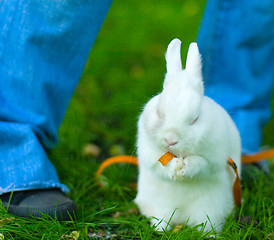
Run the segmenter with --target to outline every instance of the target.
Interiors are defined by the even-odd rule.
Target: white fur
[[[227,164],[228,157],[232,157],[240,172],[241,167],[240,138],[237,130],[231,118],[223,108],[211,99],[204,96],[201,69],[201,59],[196,42],[192,43],[189,48],[185,70],[181,69],[180,40],[174,39],[169,45],[166,53],[167,71],[162,92],[150,100],[145,106],[138,123],[138,152],[139,168],[138,191],[135,201],[143,215],[147,217],[153,217],[151,223],[157,225],[157,229],[168,228],[167,223],[170,219],[170,225],[182,224],[197,225],[202,223],[206,224],[205,231],[214,228],[217,232],[221,230],[227,216],[232,212],[234,205],[232,187],[236,176]],[[165,167],[157,160],[168,151],[174,154],[176,158],[172,159]]]

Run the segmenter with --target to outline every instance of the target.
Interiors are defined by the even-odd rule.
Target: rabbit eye
[[[197,117],[197,119],[196,117],[194,121],[192,121],[191,125],[195,124],[197,121],[199,117]]]
[[[159,118],[163,118],[164,117],[164,113],[163,115],[158,109],[157,111],[157,115]]]

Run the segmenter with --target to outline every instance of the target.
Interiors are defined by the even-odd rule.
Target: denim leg
[[[258,151],[261,143],[261,139],[262,129],[271,116],[270,104],[271,96],[271,90],[273,82],[274,60],[274,17],[273,13],[274,5],[274,0],[208,0],[198,36],[198,44],[203,60],[203,71],[205,82],[205,93],[225,108],[230,114],[234,120],[240,132],[242,140],[242,153],[252,153]]]
[[[89,53],[112,1],[110,0],[24,0],[4,0],[0,5],[0,26],[1,30],[0,35],[0,194],[14,190],[19,190],[56,187],[60,188],[64,191],[68,191],[67,187],[60,183],[55,168],[47,157],[45,150],[54,146],[57,140],[57,131],[65,113],[68,104],[81,75]]]

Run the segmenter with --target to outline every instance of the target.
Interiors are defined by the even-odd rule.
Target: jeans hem
[[[70,192],[70,189],[65,185],[61,183],[50,181],[42,181],[44,182],[38,181],[34,181],[36,182],[32,182],[25,184],[23,184],[15,186],[12,184],[11,184],[5,188],[1,188],[0,186],[0,195],[10,192],[15,191],[31,190],[38,189],[57,188],[66,193]]]

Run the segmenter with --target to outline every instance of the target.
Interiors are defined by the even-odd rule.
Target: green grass
[[[15,217],[10,215],[1,207],[0,212],[0,239],[2,234],[8,239],[73,239],[72,232],[76,231],[81,239],[206,239],[210,233],[197,232],[194,228],[186,227],[176,233],[171,232],[157,233],[149,225],[149,221],[136,213],[136,207],[132,202],[137,192],[128,185],[137,181],[137,167],[123,164],[109,167],[104,173],[108,184],[108,188],[99,188],[94,180],[94,175],[101,161],[115,151],[121,154],[135,154],[136,128],[137,119],[142,107],[150,97],[160,91],[165,71],[164,53],[170,40],[178,36],[182,41],[182,55],[184,60],[189,42],[195,41],[205,1],[200,0],[170,1],[161,0],[143,1],[131,0],[114,2],[91,53],[81,80],[69,107],[64,121],[59,132],[59,145],[48,155],[57,168],[61,181],[69,186],[71,190],[70,197],[76,202],[78,209],[77,221],[60,223],[44,216],[40,221]],[[264,177],[260,177],[251,184],[246,184],[243,193],[244,201],[242,207],[235,211],[235,216],[229,217],[219,239],[273,239],[272,233],[274,229],[273,212],[273,184]],[[83,154],[83,148],[88,143],[96,143],[101,149],[101,154],[96,158]],[[273,118],[264,131],[264,145],[274,146],[273,131]],[[239,221],[239,217],[251,216],[253,224]]]

